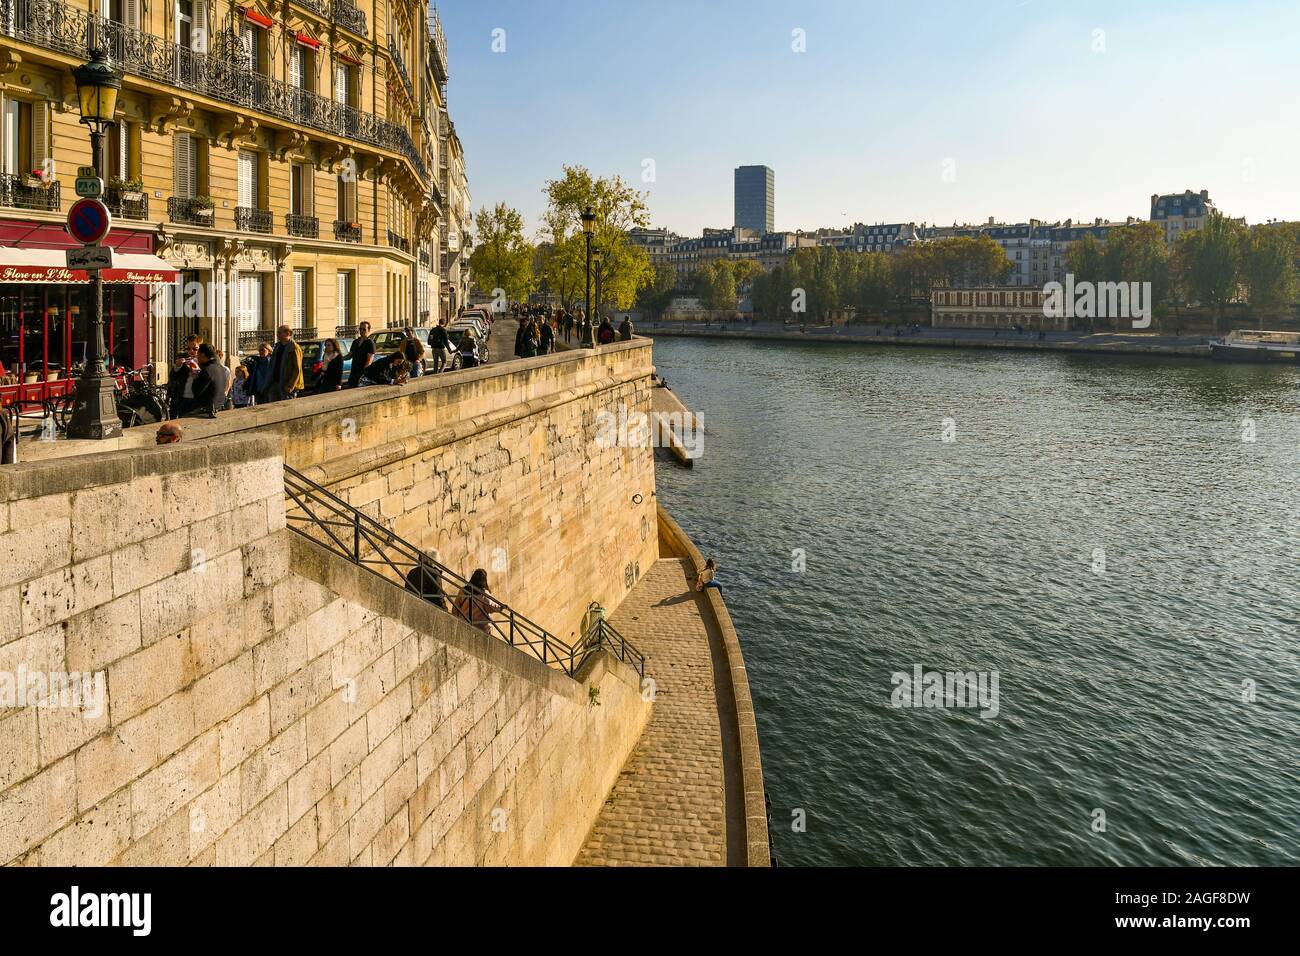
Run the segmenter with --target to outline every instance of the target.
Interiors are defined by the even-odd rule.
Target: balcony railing
[[[258,330],[242,330],[237,333],[237,342],[239,351],[246,354],[256,351],[262,344],[275,345],[277,332],[275,329],[260,329]],[[293,338],[300,343],[317,338],[319,333],[315,327],[292,328]]]
[[[388,245],[392,246],[406,252],[410,251],[409,241],[404,237],[399,235],[391,230],[387,230],[387,237]]]
[[[337,220],[333,223],[335,239],[339,241],[354,242],[361,242],[362,238],[362,232],[360,223]]]
[[[331,12],[331,18],[334,23],[362,36],[367,36],[367,23],[365,14],[360,10],[349,0],[333,0]]]
[[[322,17],[327,17],[329,14],[329,0],[295,0],[293,1],[304,7],[315,12]]]
[[[171,222],[176,223],[204,226],[212,226],[214,219],[214,210],[210,204],[193,198],[171,197],[168,201],[168,217]]]
[[[253,71],[241,39],[230,29],[215,31],[209,38],[209,52],[199,52],[72,6],[62,0],[0,0],[0,34],[81,59],[89,59],[90,25],[94,23],[99,43],[123,72],[169,86],[179,87],[251,111],[404,155],[423,182],[429,181],[427,168],[408,131],[400,125]]]
[[[235,226],[237,231],[244,231],[268,234],[273,231],[273,216],[272,211],[258,208],[241,206],[235,209]]]
[[[0,206],[32,210],[57,211],[61,209],[60,184],[56,182],[37,184],[26,181],[26,177],[18,175],[2,175],[0,179]]]
[[[149,218],[149,207],[148,196],[142,191],[125,190],[114,187],[107,187],[104,193],[104,201],[113,215],[123,219],[144,220]]]
[[[392,36],[389,36],[388,48],[390,56],[405,87],[409,96],[414,100],[414,93],[412,84],[403,57]]]
[[[285,216],[287,233],[292,236],[304,238],[318,238],[319,232],[319,221],[316,217],[300,215],[290,213]]]

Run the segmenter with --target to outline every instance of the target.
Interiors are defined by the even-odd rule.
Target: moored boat
[[[1300,364],[1300,332],[1286,332],[1255,330],[1235,330],[1223,338],[1211,342],[1211,355],[1215,360],[1260,363],[1279,363]]]

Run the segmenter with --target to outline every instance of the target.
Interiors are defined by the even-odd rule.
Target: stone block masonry
[[[451,618],[372,574],[295,536],[285,526],[281,436],[225,438],[113,453],[67,462],[28,463],[0,471],[0,673],[89,671],[104,674],[104,699],[75,708],[26,703],[0,710],[0,863],[47,865],[562,864],[572,861],[649,716],[635,673],[606,655],[597,655],[575,681]]]

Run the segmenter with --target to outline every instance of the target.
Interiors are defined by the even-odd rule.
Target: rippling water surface
[[[706,552],[718,558],[727,600],[742,636],[758,715],[777,851],[783,864],[1280,864],[1300,861],[1300,605],[1299,370],[1175,361],[659,338],[654,347],[659,371],[705,422],[704,456],[693,472],[659,461],[661,500]],[[1000,713],[990,720],[969,711],[893,708],[891,675],[919,664],[928,670],[998,671]],[[796,810],[806,811],[807,832],[791,830]],[[1105,812],[1105,833],[1093,833],[1097,809]],[[806,555],[806,572],[794,573],[797,548]],[[946,418],[956,440],[943,441]]]

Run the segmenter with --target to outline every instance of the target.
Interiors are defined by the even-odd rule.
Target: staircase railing
[[[596,621],[576,645],[571,645],[465,579],[338,496],[285,465],[288,528],[384,579],[421,597],[438,608],[574,677],[591,655],[604,648],[644,675],[645,657],[605,621]]]

